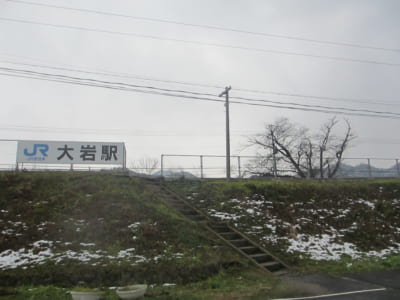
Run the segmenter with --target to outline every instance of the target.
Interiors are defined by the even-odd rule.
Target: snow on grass
[[[128,224],[128,228],[132,230],[132,231],[136,231],[140,226],[141,224],[140,222],[136,222],[134,223],[133,223],[129,225]]]
[[[212,217],[214,217],[220,220],[237,220],[242,217],[235,214],[232,214],[224,212],[220,212],[213,209],[209,209],[211,210],[208,210],[208,214]]]
[[[39,240],[26,247],[16,250],[9,249],[0,253],[0,270],[23,268],[25,269],[32,266],[49,262],[53,262],[57,264],[61,264],[68,260],[76,261],[87,264],[95,265],[114,262],[118,263],[123,261],[128,262],[132,265],[136,265],[149,262],[156,262],[164,259],[171,260],[184,258],[184,253],[172,253],[171,250],[165,250],[163,254],[152,257],[146,257],[142,255],[138,255],[135,248],[120,249],[116,255],[110,255],[107,251],[92,249],[82,249],[78,251],[72,250],[65,250],[61,251],[56,249],[55,244],[62,244],[65,246],[70,246],[74,244],[70,242],[56,242],[45,240]],[[78,243],[82,247],[94,247],[96,243]]]
[[[79,245],[83,247],[92,247],[96,245],[95,243],[80,243]]]
[[[345,239],[346,235],[362,231],[365,224],[350,216],[356,211],[361,210],[366,213],[376,211],[376,200],[355,199],[346,199],[341,203],[332,205],[328,200],[328,208],[320,207],[320,203],[314,200],[306,203],[298,202],[290,203],[266,201],[263,196],[255,195],[241,199],[232,199],[218,204],[218,210],[211,208],[207,210],[208,215],[219,220],[232,221],[234,225],[248,234],[255,235],[262,241],[285,247],[287,252],[294,253],[304,256],[316,261],[325,260],[329,261],[338,260],[345,256],[355,259],[366,257],[383,258],[391,254],[400,254],[400,248],[399,237],[387,240],[387,245],[385,249],[362,251],[353,240]],[[383,217],[381,224],[375,224],[375,228],[390,228],[390,232],[398,234],[400,230],[398,226],[389,225],[385,226]],[[399,204],[399,200],[395,199],[391,202],[394,206]]]
[[[287,251],[291,253],[296,252],[307,255],[313,260],[318,260],[316,261],[325,260],[329,261],[336,260],[340,260],[344,256],[348,256],[353,259],[357,259],[363,257],[370,257],[383,258],[388,255],[400,253],[400,243],[398,243],[396,247],[391,246],[386,249],[383,249],[379,251],[368,251],[364,252],[357,249],[356,245],[347,242],[341,243],[334,242],[338,238],[334,235],[322,234],[321,236],[303,235],[298,235],[296,239],[286,239],[289,243]]]
[[[83,250],[77,251],[69,250],[58,252],[54,249],[54,242],[52,241],[40,240],[33,243],[32,244],[30,249],[26,248],[15,250],[8,249],[0,253],[0,270],[13,269],[21,267],[25,268],[31,266],[44,263],[48,261],[52,261],[56,263],[61,263],[66,260],[73,260],[85,263],[94,263],[105,259],[113,261],[128,260],[133,264],[137,264],[149,261],[149,259],[141,255],[135,255],[135,248],[131,248],[119,251],[117,255],[113,256],[102,250],[95,250],[91,251],[87,250]],[[88,243],[82,246],[91,246],[96,245],[93,243]]]
[[[360,198],[356,200],[353,202],[360,204],[362,204],[372,209],[375,209],[375,204],[373,202]]]
[[[309,255],[311,259],[316,260],[340,260],[342,255],[347,255],[353,258],[359,258],[361,254],[357,250],[354,244],[350,243],[335,243],[336,238],[337,237],[333,235],[323,234],[320,236],[313,236],[311,235],[299,234],[296,239],[286,239],[289,243],[287,250],[289,253],[298,252]]]

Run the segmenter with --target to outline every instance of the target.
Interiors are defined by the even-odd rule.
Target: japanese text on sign
[[[123,143],[97,142],[78,142],[32,141],[18,141],[17,160],[18,163],[37,163],[60,164],[68,164],[72,163],[77,164],[123,164],[125,159],[125,148]]]

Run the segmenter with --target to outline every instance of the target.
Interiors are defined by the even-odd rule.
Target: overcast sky
[[[10,1],[0,0],[0,67],[169,89],[218,95],[224,86],[232,85],[231,96],[301,104],[400,113],[400,17],[400,1],[396,0],[274,0],[197,1],[189,0],[104,1],[100,0],[54,0]],[[129,163],[145,156],[158,157],[162,154],[225,154],[225,109],[223,103],[101,88],[13,77],[2,69],[0,77],[1,102],[0,119],[0,139],[22,139],[126,142]],[[316,131],[329,118],[335,115],[299,110],[244,105],[231,103],[231,132],[232,154],[252,155],[253,149],[244,149],[246,135],[261,132],[265,124],[282,116]],[[397,135],[400,119],[337,115],[340,120],[347,117],[358,137],[346,157],[399,157],[400,139]],[[15,148],[3,142],[1,147],[2,163],[13,161]],[[273,93],[308,95],[341,99],[325,99],[279,95]],[[260,90],[268,93],[261,94],[244,92],[243,89]],[[87,11],[111,12],[115,16],[91,13]],[[95,74],[100,72],[124,75],[117,77]],[[59,8],[35,5],[31,3],[55,5]],[[182,85],[170,81],[187,82],[195,85]],[[79,73],[53,67],[86,71]],[[237,31],[217,30],[210,27],[233,29]],[[322,43],[306,41],[301,39],[334,42]],[[339,43],[364,46],[360,47],[343,46]],[[81,11],[61,8],[66,7],[87,10]],[[215,86],[219,88],[203,87],[199,85]],[[186,26],[190,24],[206,26]],[[243,31],[263,34],[250,34]]]

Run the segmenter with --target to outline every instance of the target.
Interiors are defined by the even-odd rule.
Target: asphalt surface
[[[348,274],[341,276],[336,276],[321,274],[290,274],[281,278],[285,284],[291,297],[280,298],[283,299],[313,299],[317,300],[321,299],[338,300],[360,299],[377,300],[400,300],[400,270],[392,270],[388,271],[378,271],[355,274]]]

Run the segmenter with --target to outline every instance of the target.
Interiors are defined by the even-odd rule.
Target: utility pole
[[[230,134],[229,115],[229,92],[231,89],[230,85],[229,87],[226,87],[224,91],[220,94],[219,93],[219,97],[221,97],[225,95],[226,119],[226,179],[230,181],[231,176],[230,155]]]
[[[272,153],[273,157],[273,176],[276,177],[277,177],[277,170],[276,155],[277,151],[276,149],[274,135],[272,135],[272,145],[273,149]]]

